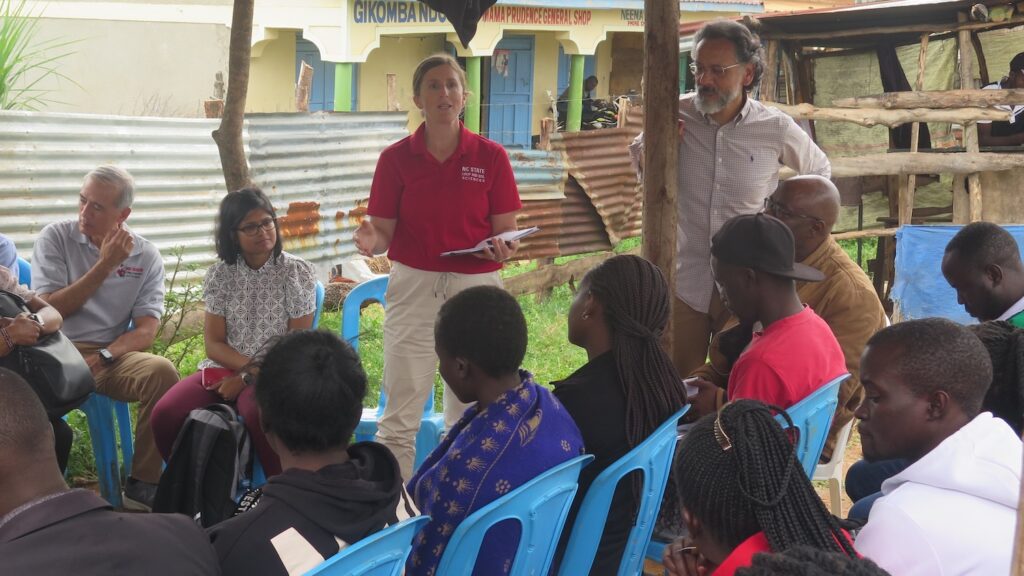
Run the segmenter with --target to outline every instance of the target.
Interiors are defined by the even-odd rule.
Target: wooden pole
[[[302,60],[295,92],[295,104],[297,112],[308,112],[314,71],[313,67]]]
[[[803,41],[810,40],[829,40],[839,38],[844,38],[868,36],[881,36],[897,34],[954,32],[978,30],[985,30],[993,28],[1008,27],[1024,24],[1024,17],[1019,16],[1000,22],[973,22],[961,21],[957,24],[945,24],[941,23],[901,26],[883,26],[857,29],[839,30],[824,30],[819,32],[797,33],[774,33],[770,30],[763,31],[761,35],[763,40]]]
[[[904,109],[850,108],[823,108],[808,104],[789,105],[769,102],[764,105],[776,108],[797,120],[801,119],[849,122],[869,127],[879,125],[892,127],[913,122],[940,122],[961,123],[978,120],[999,121],[1008,121],[1011,115],[1009,111],[982,108],[931,109],[927,108]]]
[[[1022,161],[1021,153],[922,153],[900,152],[902,153],[883,153],[831,158],[832,177],[846,177],[880,175],[919,174],[967,174],[981,172],[995,172],[1020,168]],[[779,171],[780,179],[792,178],[796,173],[786,167]]]
[[[642,239],[642,255],[660,268],[670,285],[670,292],[674,293],[674,266],[677,229],[676,212],[679,173],[677,169],[679,140],[677,124],[679,90],[679,3],[674,1],[657,0],[645,0],[644,44],[645,48],[644,77],[645,92],[644,139],[644,189]],[[668,350],[672,349],[672,328],[670,324],[661,342]]]
[[[901,189],[901,194],[899,200],[898,220],[899,226],[910,224],[912,216],[916,189],[916,174],[910,174],[907,178],[905,190]],[[923,87],[929,40],[929,34],[921,34],[918,74],[914,89],[920,91]],[[913,154],[919,150],[920,122],[913,122],[911,132],[911,146],[910,150]]]
[[[235,191],[245,187],[249,182],[249,175],[242,137],[242,132],[249,80],[254,0],[233,0],[232,20],[229,45],[228,84],[224,110],[219,127],[211,133],[217,145],[226,186],[228,191]]]
[[[390,111],[399,111],[397,82],[397,74],[389,73],[386,76],[386,88],[387,110]]]
[[[971,33],[969,29],[961,29],[958,34],[958,39],[961,88],[966,89],[974,89],[974,58],[973,45],[971,41]],[[982,194],[979,173],[968,173],[967,184],[969,199],[969,221],[974,222],[982,219]],[[977,123],[972,121],[964,124],[963,130],[965,146],[967,153],[979,153],[979,145]],[[966,22],[968,18],[966,13],[961,12],[957,14],[958,22]]]
[[[779,45],[778,41],[768,41],[765,47],[765,54],[764,73],[761,81],[759,99],[762,103],[775,102],[777,93],[777,83],[779,68],[779,60],[778,55]]]
[[[958,90],[898,92],[862,97],[837,99],[833,101],[833,106],[838,108],[911,109],[924,108],[939,109],[978,107],[982,108],[1000,105],[1017,105],[1024,104],[1024,89],[1001,90],[961,89]]]

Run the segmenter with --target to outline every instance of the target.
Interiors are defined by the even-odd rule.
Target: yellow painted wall
[[[213,96],[216,71],[227,75],[229,31],[224,25],[204,24],[40,18],[35,41],[44,42],[54,41],[72,43],[56,52],[69,52],[68,56],[58,61],[58,68],[68,79],[50,79],[36,86],[52,91],[46,97],[53,102],[38,107],[42,111],[173,117],[202,117],[203,111],[202,100]]]
[[[416,67],[422,59],[432,54],[443,51],[445,37],[439,34],[430,35],[395,37],[382,37],[380,47],[371,52],[364,63],[359,64],[358,81],[358,99],[360,111],[385,111],[387,104],[387,74],[392,73],[397,74],[397,96],[400,109],[409,112],[409,131],[414,131],[423,120],[413,101],[412,79]]]
[[[295,112],[295,100],[294,96],[296,76],[295,66],[296,52],[296,32],[288,30],[279,30],[276,38],[264,44],[259,56],[251,57],[249,89],[246,105],[246,112]]]
[[[617,34],[625,34],[621,32],[608,33],[608,38],[599,44],[595,56],[595,75],[598,79],[598,85],[595,91],[595,97],[606,100],[613,96],[618,96],[622,94],[612,94],[611,75],[613,58],[612,51],[612,38]]]
[[[557,98],[559,94],[557,89],[559,45],[554,33],[546,32],[535,33],[534,56],[533,105],[531,123],[531,135],[538,135],[540,131],[541,120],[546,117],[552,117],[551,108],[551,101]]]

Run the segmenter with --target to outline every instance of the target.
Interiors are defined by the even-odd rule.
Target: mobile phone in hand
[[[225,378],[232,376],[235,373],[229,369],[221,367],[209,367],[202,369],[202,379],[201,383],[204,388],[209,390],[216,386]]]

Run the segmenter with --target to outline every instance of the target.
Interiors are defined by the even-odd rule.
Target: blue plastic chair
[[[520,541],[508,576],[548,575],[562,530],[578,486],[578,478],[581,468],[594,458],[590,455],[583,455],[560,464],[546,471],[519,487],[469,515],[456,527],[445,549],[436,573],[440,575],[458,575],[471,574],[477,559],[483,539],[490,528],[505,520],[517,520],[521,526]]]
[[[345,298],[342,309],[341,338],[350,343],[358,353],[359,345],[359,321],[362,304],[366,301],[377,301],[386,308],[385,296],[388,282],[388,276],[383,276],[360,283]],[[416,440],[416,454],[414,467],[418,468],[426,458],[439,444],[444,431],[444,415],[434,412],[434,394],[427,395],[420,427]],[[388,399],[384,391],[381,387],[377,408],[364,408],[360,421],[355,431],[356,441],[372,441],[377,433],[377,423],[384,411]]]
[[[17,263],[19,278],[18,283],[24,285],[31,287],[31,264],[20,256],[17,256]]]
[[[323,306],[325,294],[325,286],[319,281],[317,281],[315,289],[315,301],[316,305],[312,325],[313,330],[318,328]]]
[[[635,523],[629,534],[617,574],[621,576],[634,576],[641,573],[647,544],[651,539],[666,487],[678,437],[677,422],[689,409],[687,405],[664,422],[646,439],[598,475],[585,495],[574,523],[569,541],[559,569],[559,576],[569,576],[589,573],[605,526],[615,490],[621,480],[634,470],[641,470],[643,479],[642,496]]]
[[[845,374],[827,383],[799,402],[785,411],[793,422],[793,427],[797,432],[796,438],[790,438],[796,442],[796,455],[808,477],[812,479],[828,435],[838,402],[838,394],[841,383],[851,376]],[[775,419],[786,429],[787,423],[780,413]]]
[[[403,521],[364,538],[356,543],[345,548],[312,570],[306,572],[304,576],[399,576],[404,568],[406,559],[412,548],[412,540],[429,520],[429,516],[418,516]]]
[[[128,403],[117,401],[98,393],[92,393],[79,408],[86,415],[89,428],[101,494],[113,507],[120,507],[122,503],[121,483],[129,476],[134,452],[133,445],[133,431]],[[19,255],[18,260],[20,283],[31,288],[31,265]],[[117,453],[119,437],[124,468],[122,473]],[[115,428],[115,414],[118,427]],[[119,432],[115,437],[115,429]]]
[[[826,440],[838,402],[838,393],[841,383],[851,376],[845,374],[827,383],[786,411],[793,423],[793,427],[797,432],[796,438],[790,438],[796,442],[796,456],[808,477],[812,479]],[[647,558],[660,563],[667,542],[652,540],[647,549]],[[775,419],[786,429],[787,423],[780,413]]]

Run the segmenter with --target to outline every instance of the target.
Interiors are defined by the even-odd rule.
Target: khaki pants
[[[714,335],[720,331],[732,315],[721,301],[717,289],[713,288],[709,309],[707,313],[697,311],[678,298],[675,298],[673,310],[673,361],[679,373],[684,377],[706,363],[711,339]]]
[[[103,370],[95,379],[96,391],[119,401],[139,402],[138,418],[135,429],[134,456],[131,465],[131,476],[141,481],[154,484],[158,482],[161,474],[163,461],[156,447],[150,423],[150,415],[155,404],[179,379],[177,371],[170,361],[160,356],[142,352],[129,352],[116,360],[113,365]],[[105,346],[96,344],[74,343],[84,358]]]
[[[434,347],[434,324],[438,311],[446,299],[469,287],[484,285],[502,286],[499,272],[476,274],[447,273],[423,271],[394,262],[386,293],[387,307],[384,326],[384,365],[382,389],[387,396],[385,409],[378,423],[377,441],[387,446],[396,457],[405,481],[412,477],[415,454],[415,441],[428,395],[432,394],[438,362]],[[468,405],[461,403],[446,385],[444,391],[444,412],[446,429],[450,429],[464,413]]]

